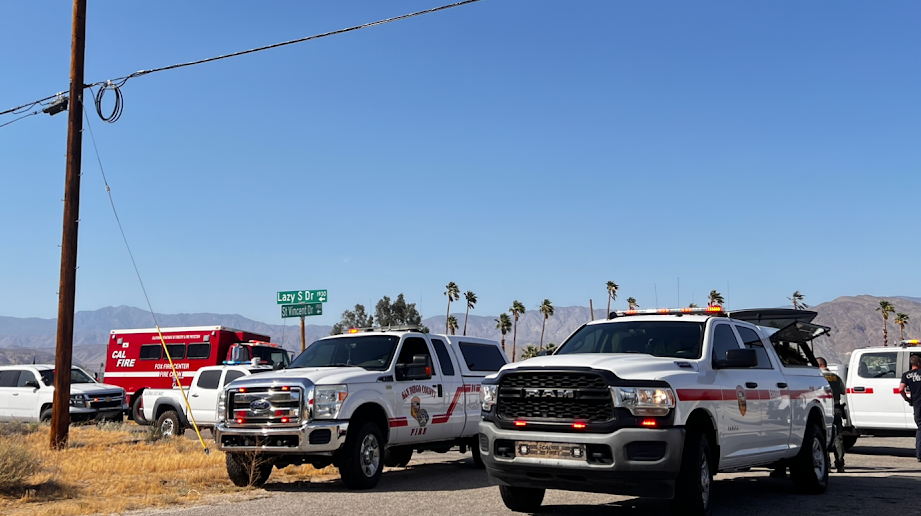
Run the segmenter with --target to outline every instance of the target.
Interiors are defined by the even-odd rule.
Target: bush
[[[0,437],[22,436],[30,434],[38,430],[42,425],[38,422],[32,422],[28,423],[20,421],[11,421],[9,422],[0,422]]]
[[[27,480],[41,469],[41,459],[34,455],[25,447],[14,442],[8,438],[2,438],[0,442],[0,490],[7,491],[24,487]]]

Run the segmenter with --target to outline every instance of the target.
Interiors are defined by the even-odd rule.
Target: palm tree
[[[464,295],[466,302],[467,308],[465,316],[465,323],[462,334],[466,335],[467,320],[469,317],[469,310],[475,307],[477,300],[476,294],[472,291],[467,291]]]
[[[557,346],[555,343],[551,342],[549,343],[548,343],[545,349],[550,354],[552,354],[555,350]]]
[[[521,314],[525,314],[526,310],[523,304],[517,300],[514,300],[509,310],[513,317],[514,324],[513,325],[513,340],[512,361],[515,361],[516,353],[517,331],[517,323]]]
[[[792,301],[794,310],[802,310],[810,307],[802,301],[804,299],[804,295],[797,290],[792,295],[792,297],[787,298]]]
[[[895,312],[894,306],[887,300],[879,300],[879,306],[875,310],[881,312],[884,322],[883,336],[884,340],[884,346],[888,346],[888,320],[889,314]]]
[[[608,296],[607,309],[605,317],[609,317],[611,301],[616,299],[617,291],[620,287],[612,281],[607,281],[606,285],[607,289]]]
[[[452,281],[446,285],[446,291],[443,293],[448,297],[446,320],[446,334],[448,331],[448,323],[447,318],[450,317],[450,306],[451,302],[459,299],[460,295],[459,288],[456,283]]]
[[[523,351],[521,358],[524,359],[532,358],[537,356],[539,352],[538,348],[532,345],[528,345]]]
[[[543,349],[543,342],[545,326],[547,320],[550,316],[554,315],[554,307],[549,299],[545,299],[542,303],[539,308],[540,313],[543,314],[542,330],[541,334],[540,345],[538,349],[539,351]]]
[[[909,321],[910,317],[907,313],[898,312],[896,314],[896,318],[894,322],[899,326],[900,330],[900,341],[904,340],[904,328]]]
[[[502,312],[499,317],[500,318],[495,319],[496,324],[496,328],[501,332],[501,344],[503,353],[506,351],[505,346],[505,337],[508,331],[512,330],[512,322],[508,315]]]
[[[698,306],[697,304],[692,302],[692,303],[689,304],[688,308],[698,308]]]
[[[627,300],[628,305],[628,309],[633,310],[634,310],[640,307],[639,306],[635,298],[631,297],[630,296]]]
[[[708,297],[709,301],[708,306],[722,306],[725,302],[724,298],[721,293],[715,290],[711,290],[711,292]]]
[[[455,317],[455,316],[452,315],[447,317],[447,325],[449,332],[450,330],[451,335],[455,335],[455,331],[458,327],[458,323]]]

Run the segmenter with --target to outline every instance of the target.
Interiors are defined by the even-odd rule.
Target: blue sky
[[[326,39],[134,79],[124,86],[125,112],[116,124],[105,124],[92,112],[91,122],[115,200],[155,310],[167,313],[221,311],[279,324],[276,290],[328,288],[327,313],[308,322],[332,324],[344,308],[402,292],[428,316],[444,313],[444,285],[452,280],[481,298],[475,314],[494,315],[518,299],[533,309],[546,297],[558,306],[604,304],[604,281],[613,280],[645,307],[674,305],[679,303],[701,302],[712,288],[725,293],[732,307],[778,306],[797,288],[814,304],[843,295],[921,295],[921,278],[916,267],[921,115],[920,5],[912,2],[690,2],[486,0],[473,5]],[[86,59],[86,82],[315,34],[440,5],[432,0],[225,2],[89,2]],[[0,128],[0,315],[53,318],[57,311],[66,117],[40,115]],[[68,88],[71,1],[0,2],[0,70],[0,111]],[[84,140],[77,310],[123,304],[144,307],[144,301],[106,197],[90,139]]]

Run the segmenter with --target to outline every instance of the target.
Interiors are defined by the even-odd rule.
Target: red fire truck
[[[290,362],[289,353],[278,345],[270,342],[270,336],[219,326],[161,328],[159,334],[155,328],[143,329],[111,330],[104,376],[105,383],[124,388],[129,399],[130,418],[143,423],[142,394],[146,388],[165,389],[178,387],[160,341],[161,333],[183,387],[188,387],[196,371],[202,367],[221,364],[231,360],[235,363],[248,362],[257,357],[264,364],[286,367]]]

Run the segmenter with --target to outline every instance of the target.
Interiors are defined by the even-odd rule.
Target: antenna
[[[654,288],[655,298],[656,308],[660,308],[659,307],[657,296],[657,288],[655,282],[654,284]]]
[[[680,297],[680,277],[678,277],[677,284],[677,305],[675,305],[679,307],[681,306]]]

